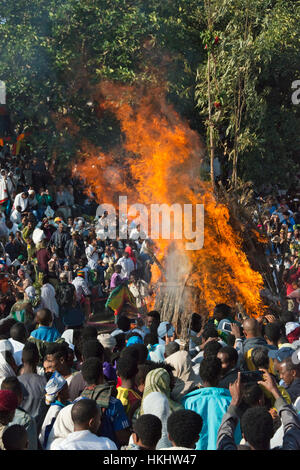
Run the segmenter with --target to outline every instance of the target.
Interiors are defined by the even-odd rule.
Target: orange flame
[[[217,203],[209,185],[200,180],[200,166],[205,150],[197,133],[189,127],[166,101],[164,90],[158,88],[145,90],[103,82],[97,90],[94,98],[99,104],[98,111],[109,110],[118,118],[124,138],[123,144],[108,154],[104,154],[86,142],[82,144],[81,160],[76,166],[76,173],[82,177],[94,192],[99,203],[108,203],[117,204],[119,195],[127,195],[129,203],[155,204],[204,204],[205,213],[204,226],[204,246],[201,250],[185,252],[192,268],[189,281],[201,289],[201,313],[212,312],[213,307],[218,303],[232,304],[239,302],[250,316],[262,315],[264,308],[259,292],[263,287],[263,280],[260,274],[252,269],[246,256],[241,247],[241,241],[229,223],[229,212],[225,205]],[[164,259],[171,241],[160,239],[156,241],[159,250],[157,256],[160,261]],[[184,242],[176,239],[175,243],[179,250],[184,250]],[[153,282],[157,280],[159,273],[156,267]]]

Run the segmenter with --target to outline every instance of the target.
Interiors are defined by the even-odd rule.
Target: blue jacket
[[[217,440],[217,434],[223,418],[231,401],[231,396],[228,389],[212,387],[206,387],[201,389],[193,391],[184,396],[182,403],[185,409],[194,411],[202,417],[203,425],[199,440],[196,445],[196,450],[216,450]],[[242,437],[239,425],[235,432],[235,440],[238,445]]]

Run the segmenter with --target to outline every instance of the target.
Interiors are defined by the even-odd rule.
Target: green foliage
[[[265,180],[284,183],[285,170],[295,168],[297,151],[299,147],[299,107],[291,103],[291,83],[299,77],[300,5],[290,0],[155,0],[3,0],[1,4],[0,35],[0,80],[6,81],[8,106],[16,131],[31,128],[31,146],[46,149],[49,157],[55,155],[60,166],[66,165],[73,159],[82,140],[86,139],[106,150],[120,138],[120,130],[114,117],[106,113],[100,121],[93,100],[95,88],[100,81],[105,80],[147,84],[156,80],[165,82],[169,100],[194,129],[204,136],[208,117],[207,75],[207,60],[209,55],[212,62],[211,83],[212,113],[217,154],[221,161],[224,174],[231,169],[234,149],[238,151],[238,175],[245,180],[251,179],[259,185]]]
[[[209,53],[213,64],[211,72],[211,102],[219,101],[222,105],[217,108],[212,105],[214,127],[219,158],[225,166],[238,153],[238,175],[246,180],[251,179],[257,184],[262,184],[267,181],[280,182],[284,184],[293,182],[288,171],[295,174],[297,169],[297,150],[299,143],[300,110],[291,101],[291,84],[299,75],[299,60],[300,32],[299,27],[300,11],[295,2],[262,0],[220,0],[210,3],[210,12],[206,11],[213,19],[213,26],[218,32],[220,39],[216,47],[210,43]],[[197,75],[196,100],[200,113],[204,116],[208,116],[208,104],[206,62],[199,64]]]

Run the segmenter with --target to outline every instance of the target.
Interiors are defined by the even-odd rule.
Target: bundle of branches
[[[190,318],[192,313],[198,311],[199,307],[198,303],[200,291],[196,287],[187,285],[188,277],[181,283],[172,283],[168,282],[159,284],[155,302],[155,309],[159,311],[161,316],[161,321],[167,321],[172,322],[176,329],[177,333],[184,329],[184,322],[183,318]]]
[[[255,196],[252,182],[244,183],[240,181],[235,187],[224,188],[221,183],[216,189],[216,199],[228,208],[230,215],[230,223],[242,241],[242,249],[246,254],[250,264],[253,269],[261,274],[265,283],[265,287],[261,294],[264,300],[265,304],[269,306],[273,313],[279,313],[285,309],[287,304],[284,283],[282,278],[284,265],[284,260],[285,254],[279,256],[273,252],[271,242],[268,236],[264,220],[269,215],[265,210],[264,206]],[[281,267],[279,271],[275,268],[278,263]]]

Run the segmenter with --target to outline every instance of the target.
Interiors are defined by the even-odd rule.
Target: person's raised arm
[[[258,382],[259,385],[261,385],[272,394],[275,399],[274,407],[278,410],[278,413],[282,421],[284,435],[283,438],[283,443],[280,449],[289,450],[300,450],[300,419],[298,414],[296,410],[293,406],[288,404],[282,396],[274,378],[272,377],[266,369],[259,369],[264,372],[263,381]]]
[[[234,433],[239,420],[238,407],[241,401],[241,392],[242,388],[241,379],[241,374],[242,373],[238,372],[238,376],[236,381],[229,385],[229,389],[232,399],[227,411],[223,417],[221,425],[218,432],[217,441],[217,450],[237,450],[236,444],[234,440]]]

